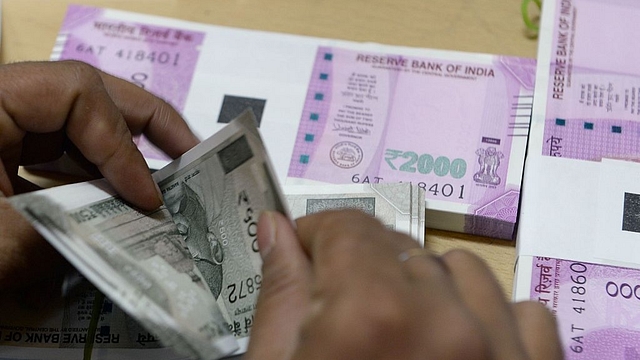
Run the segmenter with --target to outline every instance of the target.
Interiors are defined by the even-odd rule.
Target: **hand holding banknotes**
[[[528,302],[509,305],[487,267],[475,256],[457,250],[438,258],[423,250],[407,235],[389,230],[376,220],[357,211],[333,211],[299,218],[295,231],[289,220],[276,212],[269,212],[260,219],[257,240],[264,263],[262,285],[247,358],[252,359],[537,359],[558,359],[562,357],[553,318],[540,304]],[[4,290],[34,283],[59,257],[9,204],[5,197],[26,190],[17,174],[18,165],[45,162],[56,158],[64,151],[76,153],[95,165],[124,199],[143,209],[156,209],[162,201],[141,155],[132,141],[131,135],[143,133],[170,156],[178,156],[199,142],[178,114],[163,101],[133,85],[78,62],[5,64],[0,69],[0,288]]]
[[[465,359],[496,359],[500,360],[535,359],[562,359],[562,354],[553,317],[542,305],[532,302],[508,303],[491,272],[479,258],[465,251],[452,251],[438,258],[422,249],[408,236],[388,230],[375,219],[353,210],[321,213],[298,219],[296,230],[284,216],[269,212],[260,219],[258,237],[263,259],[263,281],[247,359]]]
[[[0,66],[0,289],[6,289],[37,279],[36,274],[44,274],[52,259],[60,259],[53,250],[9,204],[4,197],[26,190],[25,182],[18,176],[18,166],[46,162],[58,158],[64,151],[77,152],[98,168],[100,172],[124,198],[143,209],[155,209],[163,203],[143,158],[132,140],[132,135],[143,133],[170,156],[177,157],[199,142],[177,112],[165,102],[134,85],[104,73],[80,62],[67,61],[49,63],[19,63]]]

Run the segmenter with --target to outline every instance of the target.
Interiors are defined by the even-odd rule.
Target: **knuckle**
[[[150,118],[146,122],[147,124],[154,120],[155,126],[160,129],[160,132],[165,132],[169,131],[173,132],[176,130],[171,127],[176,125],[171,122],[172,116],[172,112],[173,108],[166,101],[155,96],[151,96],[150,100],[154,109],[153,113],[152,113]]]
[[[350,349],[357,353],[361,353],[365,349],[369,352],[375,352],[376,348],[384,347],[390,339],[395,339],[402,333],[407,323],[407,313],[399,304],[388,297],[386,301],[376,296],[377,301],[369,301],[363,302],[362,298],[352,297],[348,299],[344,299],[334,308],[332,317],[340,326],[333,327],[331,332],[327,335],[330,343],[350,354]]]
[[[62,60],[63,65],[67,67],[75,76],[75,80],[80,84],[85,86],[91,84],[101,83],[101,76],[96,68],[84,62],[76,60]]]
[[[448,358],[455,359],[491,359],[491,350],[489,343],[482,330],[481,326],[474,321],[472,317],[468,316],[463,316],[459,310],[452,307],[449,313],[445,315],[446,323],[440,328],[441,332],[439,337],[442,347],[440,352]]]
[[[445,260],[453,262],[460,262],[464,263],[471,262],[477,262],[481,260],[473,253],[467,250],[463,249],[454,249],[449,251],[442,256]]]
[[[345,312],[355,314],[354,318],[360,320],[351,324],[358,328],[351,332],[361,333],[366,340],[375,343],[381,343],[398,334],[411,322],[410,308],[400,296],[394,292],[391,288],[380,285],[377,286],[372,284],[365,289],[367,301],[363,302],[363,296],[353,297],[349,307]]]
[[[379,332],[385,332],[392,331],[406,324],[407,318],[404,307],[402,306],[403,302],[399,300],[397,296],[388,292],[384,293],[378,292],[374,294],[377,300],[370,305],[366,315],[367,315],[367,321],[371,328],[375,329]]]
[[[478,272],[476,271],[489,272],[488,268],[485,262],[478,256],[472,252],[464,249],[455,249],[448,252],[441,256],[442,260],[447,267],[451,269],[458,269],[466,272],[471,271]]]
[[[318,219],[317,229],[325,233],[325,239],[331,243],[341,244],[348,242],[368,241],[372,235],[385,230],[381,223],[373,217],[359,210],[346,209],[344,210],[333,210],[324,212],[318,215]]]

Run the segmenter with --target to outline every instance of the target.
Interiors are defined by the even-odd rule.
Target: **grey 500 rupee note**
[[[155,173],[154,177],[159,184],[167,206],[194,260],[213,296],[222,310],[230,330],[240,342],[240,351],[245,351],[253,321],[253,315],[262,279],[261,271],[262,261],[259,255],[256,236],[258,217],[263,210],[274,210],[287,214],[286,204],[256,126],[253,114],[247,111],[222,130],[228,133],[222,141],[211,147],[195,149],[184,156],[185,161],[173,163]]]
[[[261,281],[261,264],[256,241],[257,218],[266,209],[288,213],[251,112],[245,112],[216,134],[153,175],[164,195],[166,206],[150,213],[143,213],[121,200],[104,180],[53,188],[10,198],[11,202],[57,250],[103,293],[168,345],[185,355],[204,359],[216,359],[245,348],[253,319],[253,312]]]

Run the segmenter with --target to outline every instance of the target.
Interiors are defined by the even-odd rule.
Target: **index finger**
[[[112,79],[103,82],[102,73],[87,64],[73,61],[48,63],[21,63],[6,65],[0,68],[3,87],[0,97],[5,112],[18,128],[24,131],[44,133],[65,129],[67,135],[87,159],[96,165],[118,193],[135,205],[147,210],[157,208],[163,202],[144,160],[133,141],[130,131],[120,108],[115,104],[110,95],[118,93],[121,89],[126,95],[120,95],[119,102],[124,109],[135,130],[140,131],[152,129],[151,133],[160,138],[160,144],[175,156],[198,141],[194,137],[190,140],[183,130],[175,141],[156,134],[174,130],[171,124],[183,122],[178,116],[168,114],[167,106],[160,105],[152,94],[134,90],[123,81],[118,83]],[[143,109],[136,112],[129,109],[136,107]],[[175,127],[185,129],[186,124]],[[139,119],[140,114],[149,116]]]
[[[474,316],[479,320],[492,347],[495,359],[507,360],[526,359],[526,354],[513,311],[506,298],[499,284],[491,271],[483,260],[474,254],[464,250],[453,250],[443,255],[443,260],[450,272],[452,280],[462,300]]]
[[[350,210],[328,211],[303,217],[297,220],[297,230],[299,239],[303,247],[311,258],[320,286],[330,288],[347,279],[346,274],[356,276],[374,277],[379,271],[391,276],[404,277],[399,265],[398,256],[405,250],[416,247],[419,245],[407,235],[388,230],[379,220],[360,211]]]
[[[131,83],[100,71],[106,89],[114,103],[119,110],[133,135],[145,134],[149,140],[174,159],[198,144],[199,140],[193,133],[177,111],[164,100]]]

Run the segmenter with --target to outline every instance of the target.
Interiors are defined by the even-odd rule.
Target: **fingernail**
[[[259,223],[260,231],[257,238],[258,246],[261,258],[264,260],[268,255],[272,249],[275,244],[276,238],[276,228],[277,230],[276,220],[273,212],[269,211],[263,211],[259,219]]]

